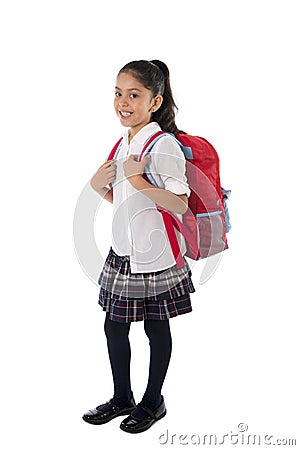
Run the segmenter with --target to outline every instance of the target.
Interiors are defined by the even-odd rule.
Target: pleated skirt
[[[109,318],[114,321],[123,322],[141,321],[147,319],[164,320],[193,311],[190,298],[190,293],[196,292],[191,278],[192,274],[188,261],[183,257],[185,263],[183,268],[179,269],[176,264],[168,269],[154,272],[140,273],[132,273],[130,266],[130,256],[118,256],[111,247],[99,277],[98,282],[100,286],[99,299],[98,303],[104,311],[109,313]]]

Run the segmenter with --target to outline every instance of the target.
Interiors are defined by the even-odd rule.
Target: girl
[[[158,60],[150,61],[141,60],[128,63],[120,71],[117,78],[114,105],[116,113],[125,129],[120,150],[116,159],[102,164],[91,180],[91,185],[100,195],[113,204],[112,244],[98,281],[100,286],[99,303],[106,314],[104,326],[114,385],[114,396],[109,400],[83,415],[84,420],[92,424],[103,424],[118,416],[128,415],[119,426],[124,432],[137,433],[148,429],[156,421],[165,416],[166,408],[161,390],[169,364],[172,347],[169,319],[192,311],[190,295],[195,289],[191,279],[191,270],[185,258],[184,268],[177,268],[160,212],[156,208],[155,203],[171,211],[181,219],[187,208],[187,203],[190,192],[185,174],[185,159],[180,147],[170,134],[157,140],[151,152],[151,157],[146,156],[139,163],[137,159],[147,138],[161,129],[171,133],[183,132],[177,129],[175,122],[175,105],[170,85],[168,66]],[[141,401],[136,405],[131,387],[130,374],[130,363],[131,353],[129,335],[131,322],[144,320],[144,329],[150,344],[150,362],[148,383]],[[156,181],[158,188],[146,181],[142,176],[146,167]],[[181,238],[180,247],[182,254],[186,252],[185,241]],[[113,191],[105,186],[114,182]],[[177,234],[178,240],[183,236]]]

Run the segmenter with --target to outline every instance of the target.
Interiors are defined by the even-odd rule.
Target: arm
[[[128,177],[128,181],[131,183],[134,188],[140,191],[149,198],[155,202],[162,207],[174,213],[183,214],[187,211],[188,207],[188,198],[186,194],[177,195],[170,191],[166,189],[156,187],[149,183],[143,178],[141,174]]]
[[[94,175],[90,181],[91,187],[103,198],[113,204],[113,191],[105,186],[110,183],[116,179],[116,169],[115,160],[110,160],[103,163]]]
[[[111,203],[113,203],[113,191],[106,187],[101,188],[97,188],[93,183],[91,179],[90,183],[91,187],[102,197],[106,200],[110,202]]]

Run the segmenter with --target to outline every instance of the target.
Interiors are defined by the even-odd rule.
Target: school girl
[[[100,195],[113,204],[112,243],[98,281],[100,286],[99,303],[106,315],[104,326],[114,385],[114,395],[110,400],[85,413],[82,418],[90,424],[103,424],[118,416],[128,415],[119,425],[123,431],[133,433],[145,431],[166,414],[166,405],[161,391],[169,364],[172,348],[169,319],[192,311],[190,296],[195,290],[191,277],[191,270],[185,258],[183,268],[178,269],[168,239],[161,214],[155,204],[173,212],[180,220],[187,209],[187,203],[190,191],[185,174],[185,158],[177,142],[169,135],[160,138],[147,156],[138,161],[137,157],[149,137],[161,129],[171,133],[179,132],[175,123],[175,113],[176,107],[171,90],[168,67],[162,62],[141,60],[128,63],[119,72],[116,82],[114,108],[121,123],[125,128],[121,147],[116,159],[102,164],[91,180],[91,185]],[[131,386],[130,373],[131,351],[129,337],[131,322],[142,321],[150,346],[150,361],[148,383],[141,401],[136,404]],[[158,187],[145,180],[142,175],[145,170],[154,177]],[[186,250],[184,239],[178,232],[177,236],[182,255]],[[106,187],[113,182],[113,190]]]

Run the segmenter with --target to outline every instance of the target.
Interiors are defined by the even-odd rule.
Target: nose
[[[125,107],[128,106],[128,102],[126,98],[125,97],[121,97],[119,100],[119,104],[121,107]]]

